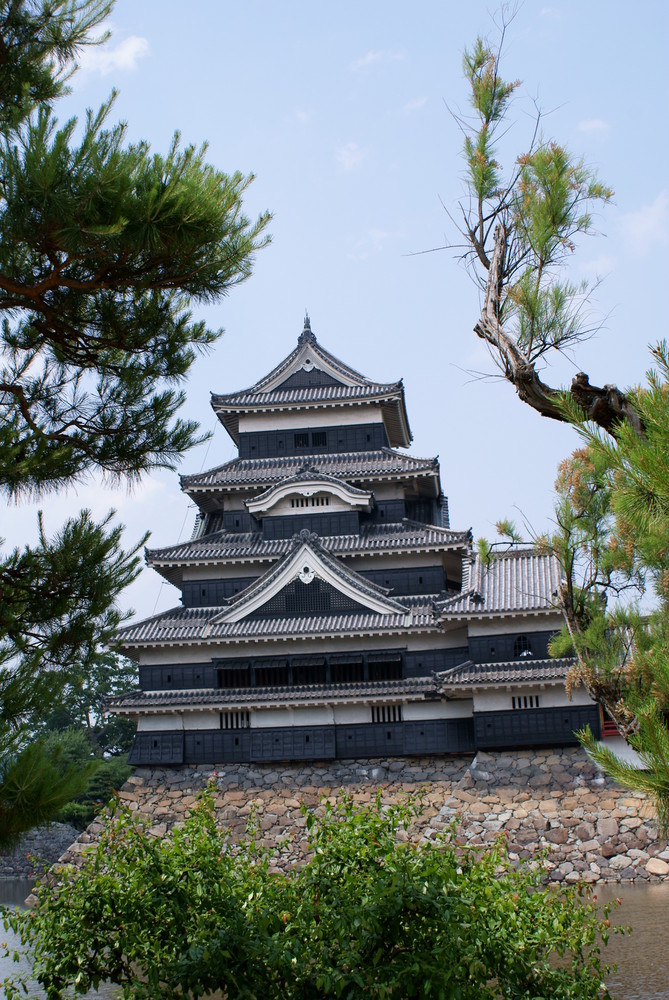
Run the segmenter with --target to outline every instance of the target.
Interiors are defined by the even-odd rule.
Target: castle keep
[[[599,710],[580,689],[568,702],[563,683],[570,661],[548,659],[548,640],[562,623],[553,598],[560,580],[557,561],[522,547],[498,554],[486,565],[473,555],[471,532],[451,530],[437,459],[417,458],[407,452],[411,439],[402,382],[375,383],[335,358],[318,343],[307,319],[295,349],[277,367],[248,390],[212,397],[213,409],[238,448],[240,457],[204,473],[182,477],[182,488],[199,508],[191,541],[146,553],[148,564],[181,590],[182,605],[122,630],[124,652],[140,661],[140,691],[115,699],[110,709],[138,721],[130,762],[141,765],[181,765],[383,757],[461,753],[482,750],[575,744],[573,732],[587,724],[600,736]]]

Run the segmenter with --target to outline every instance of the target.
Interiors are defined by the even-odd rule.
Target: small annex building
[[[471,532],[451,529],[437,458],[417,458],[406,451],[412,441],[402,382],[374,383],[330,354],[316,340],[307,317],[295,349],[274,370],[244,392],[212,396],[213,409],[240,452],[238,458],[200,474],[182,477],[182,487],[199,509],[191,541],[147,552],[147,563],[182,591],[181,606],[122,629],[123,650],[139,662],[140,690],[113,700],[109,709],[138,722],[130,759],[136,765],[174,765],[468,753],[478,750],[575,744],[574,731],[588,724],[600,735],[600,711],[579,688],[568,701],[563,683],[571,661],[549,659],[548,641],[562,623],[553,598],[559,584],[559,566],[553,558],[522,547],[499,553],[485,566],[473,553]]]

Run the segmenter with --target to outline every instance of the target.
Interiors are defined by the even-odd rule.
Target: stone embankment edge
[[[519,752],[479,753],[473,758],[461,756],[273,764],[229,764],[212,767],[137,768],[118,794],[130,810],[146,817],[154,834],[161,837],[193,807],[198,794],[213,777],[216,791],[215,804],[218,822],[241,836],[252,812],[269,849],[284,847],[277,855],[277,867],[289,867],[305,855],[303,804],[316,808],[323,795],[336,799],[343,789],[360,805],[372,801],[378,792],[389,803],[420,792],[424,809],[409,831],[410,839],[427,840],[457,820],[459,842],[484,845],[504,832],[512,861],[530,860],[545,850],[548,879],[553,882],[662,881],[669,876],[667,841],[659,839],[652,806],[642,794],[627,791],[602,775],[579,748]],[[102,823],[96,819],[60,859],[71,863],[97,839]]]

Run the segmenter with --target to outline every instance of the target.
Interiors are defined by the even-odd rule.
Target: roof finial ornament
[[[311,329],[310,322],[310,318],[307,310],[305,308],[304,328],[298,339],[298,344],[301,346],[305,344],[314,344],[316,339]]]

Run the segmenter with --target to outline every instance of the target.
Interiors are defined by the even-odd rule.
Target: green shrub
[[[106,980],[119,985],[125,998],[199,997],[220,989],[228,998],[282,998],[431,997],[452,1000],[487,1000],[491,998],[582,1000],[603,996],[599,942],[607,939],[608,909],[599,910],[576,888],[542,889],[540,866],[513,871],[501,839],[483,852],[455,846],[449,833],[417,846],[402,834],[419,808],[413,800],[402,806],[355,808],[349,798],[305,814],[311,858],[303,867],[281,876],[270,871],[270,856],[256,844],[252,832],[237,846],[216,825],[211,794],[205,794],[184,825],[164,839],[152,837],[136,818],[121,809],[107,824],[98,844],[88,852],[80,869],[60,868],[59,877],[38,888],[39,906],[32,914],[6,912],[4,919],[35,952],[34,975],[52,1000],[69,988],[80,994]],[[4,984],[8,998],[19,996],[18,984]]]

